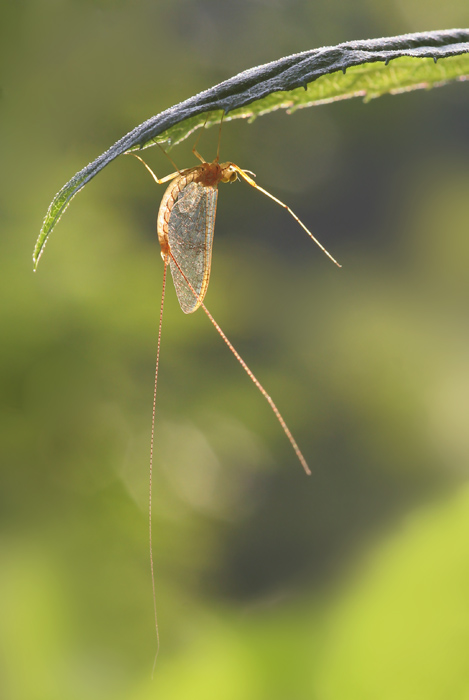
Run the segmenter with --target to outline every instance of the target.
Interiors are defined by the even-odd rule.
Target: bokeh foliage
[[[2,231],[0,382],[0,697],[10,700],[175,697],[313,698],[447,698],[467,695],[467,528],[469,333],[467,329],[468,187],[467,84],[382,98],[365,105],[358,100],[226,124],[222,136],[222,156],[256,172],[259,183],[289,203],[344,266],[338,271],[273,204],[241,184],[221,188],[208,307],[279,404],[314,472],[307,480],[267,408],[201,314],[183,316],[169,288],[165,316],[157,422],[154,495],[155,562],[162,645],[154,681],[150,680],[154,643],[147,533],[147,481],[153,369],[162,268],[154,228],[161,193],[134,158],[120,159],[80,195],[36,275],[31,272],[30,251],[51,192],[137,122],[245,68],[292,52],[353,39],[467,24],[467,3],[430,6],[418,0],[354,3],[353,11],[336,1],[280,3],[165,0],[161,2],[30,0],[1,7],[2,164],[0,200]],[[183,168],[193,162],[188,141],[170,153]],[[205,132],[198,149],[209,158],[216,152],[216,133]],[[158,175],[172,169],[160,153],[148,156]]]

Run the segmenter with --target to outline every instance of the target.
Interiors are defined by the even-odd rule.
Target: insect
[[[197,150],[198,138],[192,150],[202,164],[175,172],[160,179],[139,155],[132,153],[146,168],[157,184],[169,183],[160,204],[157,220],[157,233],[164,265],[163,284],[160,311],[153,405],[150,458],[149,507],[149,523],[150,557],[157,642],[157,651],[159,647],[159,639],[153,570],[151,516],[152,475],[155,423],[156,396],[167,271],[169,265],[179,303],[184,313],[192,313],[201,307],[219,334],[268,403],[279,422],[306,474],[311,475],[309,467],[293,436],[275,403],[236,350],[204,304],[204,299],[209,282],[219,183],[233,183],[240,178],[285,209],[329,258],[340,268],[339,264],[288,206],[257,184],[254,179],[255,175],[232,162],[219,163],[221,121],[216,159],[207,163]],[[171,160],[165,150],[160,146],[165,155]]]
[[[162,198],[157,219],[157,233],[164,265],[164,275],[157,361],[158,365],[167,264],[169,264],[178,300],[184,313],[193,313],[201,306],[215,328],[269,404],[281,425],[306,473],[311,474],[305,459],[279,411],[273,401],[233,346],[203,303],[209,282],[219,183],[233,183],[240,178],[284,208],[320,248],[337,266],[341,266],[286,204],[258,185],[254,180],[255,174],[231,162],[219,163],[221,130],[222,120],[220,124],[216,159],[207,163],[197,150],[198,138],[192,150],[202,164],[178,171],[160,179],[139,155],[132,153],[147,169],[157,184],[170,183]],[[160,146],[165,155],[171,160],[165,150]]]

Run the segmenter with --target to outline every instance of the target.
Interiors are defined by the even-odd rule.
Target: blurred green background
[[[422,0],[294,1],[272,0],[4,0],[0,11],[1,217],[0,592],[0,698],[8,700],[192,698],[264,700],[469,698],[469,493],[465,485],[469,454],[469,235],[469,91],[466,83],[379,99],[366,105],[357,100],[224,125],[221,156],[255,172],[259,183],[289,204],[344,266],[338,271],[284,212],[246,185],[221,186],[208,307],[277,403],[313,470],[307,479],[271,412],[201,312],[185,317],[169,282],[165,311],[154,464],[154,551],[161,648],[153,681],[151,675],[155,647],[147,532],[148,467],[153,379],[162,267],[154,228],[161,193],[135,158],[119,158],[79,194],[53,234],[37,274],[32,274],[32,249],[50,199],[73,174],[139,122],[241,70],[298,51],[349,40],[469,25],[466,0],[430,5]],[[194,164],[190,138],[170,153],[181,168]],[[215,155],[217,134],[213,128],[203,133],[198,149],[210,160]],[[156,148],[146,158],[161,176],[173,168]]]

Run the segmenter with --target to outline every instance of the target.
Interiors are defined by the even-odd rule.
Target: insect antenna
[[[220,336],[226,344],[254,384],[268,403],[281,426],[293,449],[306,474],[311,476],[311,471],[297,443],[275,403],[227,337],[206,307],[202,301],[200,305]],[[186,276],[170,250],[169,255],[192,292],[198,300],[197,293]]]

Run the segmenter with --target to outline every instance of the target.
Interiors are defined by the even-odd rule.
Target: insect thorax
[[[220,182],[232,182],[237,179],[237,175],[232,163],[228,162],[221,164],[215,161],[211,163],[203,163],[200,167],[200,172],[195,180],[204,186],[215,186]]]

